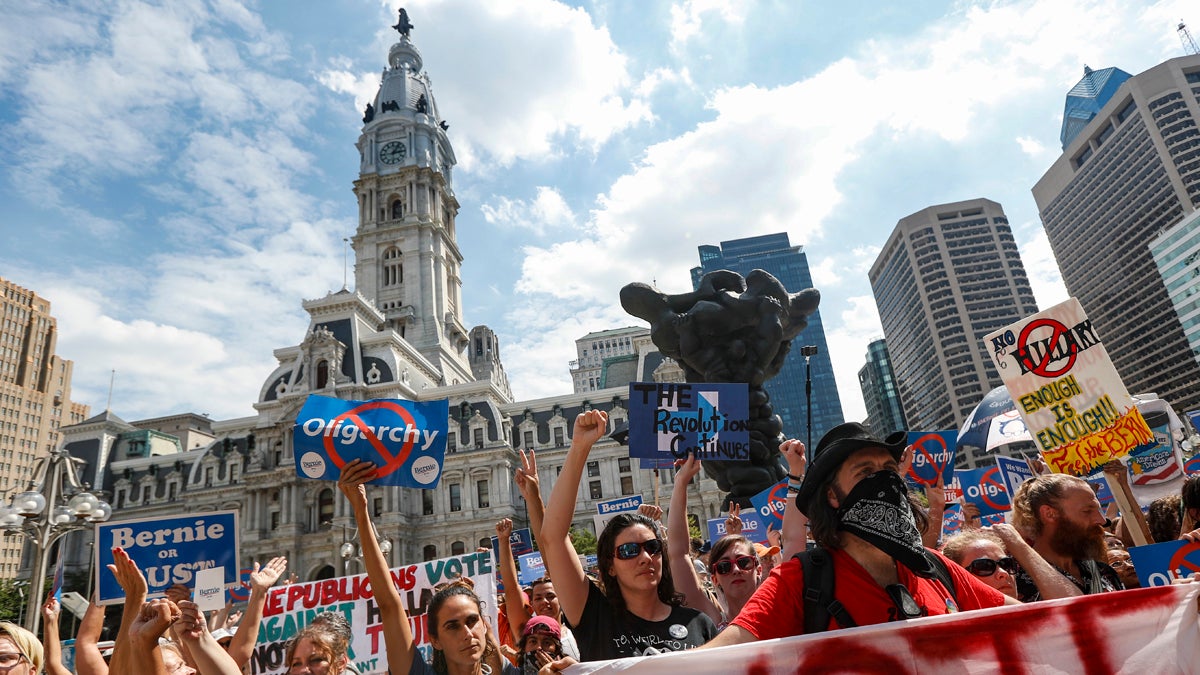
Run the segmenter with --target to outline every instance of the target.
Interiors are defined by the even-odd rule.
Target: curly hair
[[[1162,543],[1172,541],[1180,537],[1182,500],[1181,495],[1170,495],[1153,500],[1149,506],[1146,518],[1151,535],[1155,543]]]
[[[623,614],[628,611],[618,580],[611,570],[615,559],[616,539],[624,530],[637,525],[646,526],[662,543],[662,556],[661,575],[657,589],[658,599],[667,605],[683,605],[684,595],[675,591],[670,568],[666,538],[656,522],[640,513],[625,512],[617,515],[607,524],[597,541],[598,571],[601,590],[618,613]]]
[[[349,640],[337,627],[327,620],[314,620],[302,628],[285,644],[285,663],[289,668],[297,648],[302,640],[307,639],[313,644],[314,648],[328,656],[330,662],[334,664],[343,659],[348,659]]]
[[[1041,536],[1044,526],[1039,513],[1041,507],[1047,504],[1056,508],[1069,487],[1081,487],[1091,490],[1090,484],[1080,478],[1065,474],[1044,474],[1025,480],[1018,488],[1012,498],[1013,521],[1018,530],[1029,537],[1035,538]]]
[[[1200,509],[1200,475],[1193,475],[1186,478],[1181,490],[1181,497],[1184,509]]]
[[[995,533],[976,529],[960,532],[948,538],[943,544],[941,551],[945,556],[963,567],[971,561],[964,561],[964,553],[967,548],[980,541],[987,541],[998,545],[1002,550],[1005,548],[1002,540]]]

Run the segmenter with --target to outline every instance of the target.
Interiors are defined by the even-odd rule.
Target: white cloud
[[[548,230],[570,226],[574,223],[575,215],[559,191],[551,187],[538,186],[535,199],[528,201],[503,197],[494,197],[492,203],[485,203],[480,207],[486,221],[491,224],[513,229],[527,229],[540,236],[545,234]]]
[[[1046,147],[1036,139],[1024,136],[1016,138],[1016,141],[1020,147],[1022,152],[1035,157],[1046,154]]]
[[[673,4],[670,9],[671,17],[670,31],[671,35],[671,46],[674,51],[680,50],[685,44],[701,35],[705,26],[706,15],[716,15],[716,19],[729,24],[739,25],[744,22],[750,3],[743,0],[685,0],[681,3]]]
[[[1044,310],[1065,300],[1069,297],[1065,288],[1057,263],[1045,232],[1039,225],[1029,228],[1033,236],[1028,241],[1018,242],[1021,258],[1039,309]]]

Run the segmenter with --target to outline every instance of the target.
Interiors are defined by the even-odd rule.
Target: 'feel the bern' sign
[[[96,553],[96,586],[99,592],[99,605],[121,603],[125,594],[107,565],[114,563],[113,548],[122,548],[138,566],[146,578],[149,598],[159,596],[174,584],[193,585],[195,573],[200,570],[223,567],[225,585],[237,584],[239,552],[237,511],[222,511],[181,517],[149,518],[97,524],[95,529]]]
[[[343,467],[355,458],[373,462],[379,473],[373,484],[432,489],[438,485],[444,460],[448,427],[448,400],[414,402],[392,399],[350,401],[311,394],[297,417],[293,435],[297,476],[325,480],[338,480]]]

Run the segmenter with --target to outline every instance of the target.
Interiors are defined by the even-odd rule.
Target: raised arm
[[[686,605],[704,612],[716,624],[720,624],[723,620],[718,609],[702,587],[690,557],[690,542],[687,518],[688,484],[701,470],[701,463],[694,454],[690,455],[678,465],[669,505],[667,535],[670,570],[676,586],[676,590],[684,594]]]
[[[789,560],[794,555],[807,549],[807,529],[808,519],[796,506],[796,492],[792,487],[798,488],[806,472],[806,447],[800,440],[790,439],[784,441],[780,446],[780,451],[788,464],[789,484],[787,506],[784,512],[781,532],[782,540],[781,551],[783,560]]]
[[[183,644],[187,645],[189,655],[195,661],[198,671],[204,675],[241,675],[241,668],[227,652],[214,639],[206,624],[203,612],[191,601],[180,601],[181,620],[177,624],[180,628],[176,633]]]
[[[62,649],[59,631],[60,604],[52,595],[42,607],[43,623],[43,641],[45,652],[45,675],[71,675],[70,671],[62,664]]]
[[[922,533],[923,544],[928,548],[936,549],[941,538],[943,526],[945,506],[945,489],[943,477],[939,475],[935,485],[926,486],[924,491],[928,504],[928,525],[926,531]]]
[[[229,646],[228,652],[239,668],[244,668],[251,658],[256,644],[268,591],[286,569],[287,557],[280,556],[270,559],[264,568],[255,562],[249,578],[250,595],[242,621]]]
[[[163,661],[159,639],[163,632],[180,619],[180,611],[174,603],[164,598],[160,598],[140,605],[136,610],[128,604],[127,596],[126,612],[134,616],[129,623],[128,630],[119,635],[114,649],[111,667],[112,671],[119,674],[158,675],[168,675]],[[122,631],[126,628],[123,620]]]
[[[125,602],[122,617],[109,667],[110,671],[120,674],[136,672],[142,672],[133,665],[135,661],[140,662],[140,658],[133,658],[130,642],[131,629],[135,621],[141,616],[148,588],[145,578],[137,565],[122,548],[113,548],[114,563],[107,566],[114,575],[125,593]],[[155,625],[162,620],[164,609],[160,606],[156,606],[155,612],[144,617],[140,627],[144,629],[147,625]],[[178,610],[176,607],[170,614],[174,619],[163,624],[164,629],[177,619]]]
[[[540,492],[540,484],[535,453],[531,448],[528,452],[520,451],[522,466],[515,471],[515,481],[526,503],[531,532],[534,538],[540,541],[545,509]]]
[[[522,630],[530,617],[525,605],[517,575],[516,563],[513,557],[510,538],[513,528],[511,519],[506,518],[496,523],[496,529],[498,545],[497,554],[499,569],[504,588],[505,610],[508,626],[497,627],[498,630],[508,629],[512,636],[512,644],[519,644]]]
[[[1002,523],[984,529],[989,530],[999,536],[1009,554],[1018,561],[1021,567],[1032,579],[1040,592],[1041,598],[1046,600],[1073,597],[1083,595],[1079,588],[1064,575],[1059,572],[1023,539],[1017,529],[1006,523]]]
[[[566,619],[573,625],[577,625],[582,615],[589,591],[589,584],[568,533],[574,514],[581,477],[593,444],[603,436],[607,428],[607,413],[599,410],[590,410],[576,416],[571,442],[562,471],[551,493],[541,530],[540,549],[547,572],[552,578]]]
[[[75,662],[77,675],[108,675],[108,665],[104,660],[98,646],[103,629],[105,613],[105,607],[95,603],[93,597],[78,627],[75,646]]]
[[[381,613],[389,671],[394,675],[408,675],[412,664],[414,651],[414,639],[408,616],[389,571],[386,560],[379,546],[369,514],[365,484],[377,476],[375,464],[355,459],[345,466],[338,481],[338,487],[349,500],[360,536],[362,555],[376,603]]]

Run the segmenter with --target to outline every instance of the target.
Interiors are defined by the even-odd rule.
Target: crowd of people
[[[592,446],[609,431],[606,412],[593,410],[578,415],[562,471],[544,502],[534,452],[523,452],[514,480],[527,504],[529,522],[547,573],[523,589],[509,542],[514,525],[508,518],[496,523],[501,598],[481,598],[467,577],[440,585],[426,606],[425,623],[433,659],[426,661],[374,529],[365,485],[377,476],[375,464],[354,460],[344,467],[337,485],[349,503],[361,537],[362,557],[382,623],[383,647],[390,674],[549,675],[576,663],[729,645],[921,617],[1136,588],[1138,578],[1129,556],[1130,528],[1114,512],[1104,513],[1090,483],[1076,477],[1039,471],[1012,495],[1012,523],[984,527],[968,508],[962,531],[941,541],[945,495],[940,482],[917,497],[903,480],[912,454],[901,433],[879,439],[861,424],[844,423],[823,436],[808,461],[803,443],[788,439],[780,448],[788,468],[788,501],[780,528],[769,531],[767,546],[744,537],[737,505],[731,508],[724,537],[706,544],[688,535],[687,487],[702,468],[693,456],[678,464],[665,526],[661,509],[651,504],[613,517],[598,535],[595,572],[586,570],[570,536],[580,483]],[[249,576],[249,598],[243,612],[205,617],[185,587],[175,586],[163,597],[148,600],[146,578],[123,549],[115,549],[112,571],[125,594],[125,609],[112,649],[99,642],[106,608],[93,603],[82,618],[73,648],[77,675],[234,675],[249,671],[269,589],[282,578],[288,562],[281,557],[254,566]],[[350,653],[354,632],[342,613],[324,612],[313,617],[287,642],[284,664],[289,675],[357,675]],[[0,673],[64,675],[58,604],[52,597],[43,608],[44,641],[12,623],[0,622]],[[1179,495],[1158,500],[1149,508],[1148,527],[1156,540],[1200,539],[1200,476],[1191,476]],[[491,626],[486,606],[497,601],[501,620]]]

